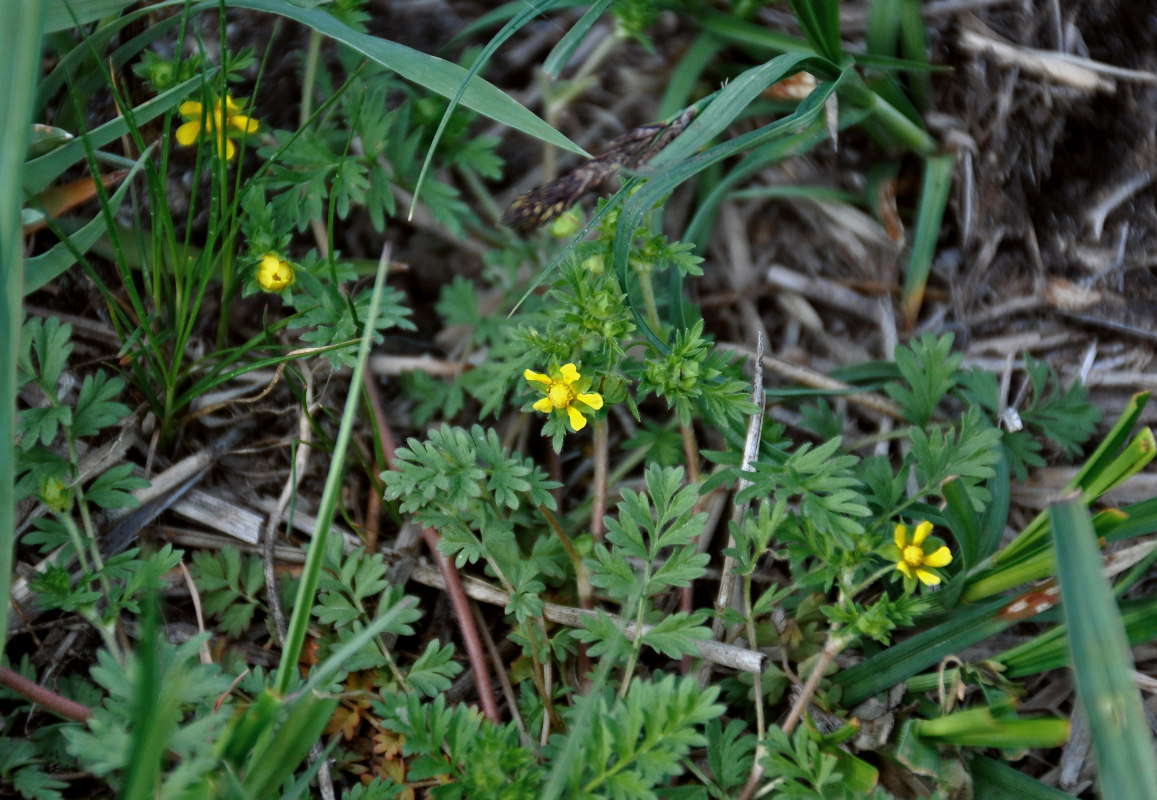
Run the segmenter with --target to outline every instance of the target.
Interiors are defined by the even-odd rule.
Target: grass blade
[[[944,658],[1003,630],[1011,623],[997,616],[1008,601],[1004,598],[999,598],[982,605],[957,607],[940,623],[838,674],[834,681],[844,687],[843,702],[850,707],[883,690],[888,688],[937,663]]]
[[[544,61],[541,68],[544,73],[554,79],[558,78],[562,70],[584,38],[597,21],[611,4],[613,0],[597,0],[567,32],[558,42]]]
[[[1157,796],[1157,760],[1154,756],[1154,740],[1143,715],[1141,697],[1133,676],[1133,662],[1119,611],[1110,586],[1101,571],[1101,554],[1087,511],[1079,495],[1074,493],[1049,508],[1063,602],[1063,613],[1069,629],[1069,643],[1077,692],[1088,719],[1098,762],[1102,796],[1122,800],[1148,800]]]
[[[326,540],[334,517],[344,475],[344,464],[352,436],[354,422],[360,405],[360,392],[375,328],[375,323],[382,298],[389,259],[383,258],[379,266],[368,310],[363,321],[363,332],[337,437],[334,443],[333,454],[316,517],[316,528],[307,554],[287,631],[285,643],[275,678],[274,688],[283,697],[289,690],[297,674],[297,663],[303,647],[314,602],[324,556]]]
[[[27,260],[24,272],[24,293],[28,294],[42,287],[67,270],[107,232],[108,221],[118,208],[129,189],[135,176],[152,154],[151,149],[137,160],[117,190],[109,199],[107,214],[103,211],[78,230],[69,236],[67,241],[61,241],[46,252]]]
[[[469,75],[467,70],[453,63],[384,39],[357,32],[327,13],[317,8],[299,6],[280,0],[231,0],[229,5],[279,15],[298,22],[362,54],[406,79],[447,98],[453,98]],[[480,114],[547,143],[586,157],[584,150],[494,85],[478,77],[470,81],[462,95],[461,103]],[[217,8],[216,1],[198,5],[194,9]]]
[[[0,69],[5,77],[0,84],[0,106],[6,114],[4,134],[0,139],[0,267],[3,289],[0,307],[0,440],[4,449],[0,453],[0,596],[8,597],[12,570],[15,522],[13,465],[15,461],[17,368],[21,340],[23,285],[21,214],[21,178],[29,132],[29,123],[39,64],[43,6],[39,3],[5,3],[0,8]],[[7,612],[0,617],[0,653],[5,643],[8,617]]]
[[[1072,795],[1048,786],[1004,763],[982,755],[974,755],[968,762],[974,783],[975,797],[982,797],[986,800],[1072,800]]]
[[[921,306],[934,255],[944,211],[947,203],[955,161],[953,155],[940,155],[927,158],[919,209],[902,297],[902,305],[906,326],[910,329],[914,324]]]

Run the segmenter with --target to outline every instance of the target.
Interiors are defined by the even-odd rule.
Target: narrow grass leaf
[[[807,52],[811,50],[807,40],[777,32],[765,26],[741,19],[731,14],[707,8],[705,3],[703,9],[696,15],[696,19],[703,30],[713,33],[727,40],[757,48],[767,53],[784,53],[792,51],[802,51]]]
[[[136,0],[44,0],[44,33],[52,33],[71,29],[78,25],[84,25],[94,21],[116,15],[126,7],[133,4]]]
[[[1157,531],[1157,498],[1153,498],[1122,508],[1119,512],[1125,517],[1115,521],[1104,534],[1107,541],[1112,542],[1148,535]]]
[[[1050,508],[1065,620],[1070,632],[1069,639],[1076,688],[1088,721],[1097,756],[1101,795],[1116,800],[1149,800],[1157,796],[1157,760],[1154,753],[1154,740],[1142,712],[1143,702],[1133,676],[1133,663],[1120,614],[1110,586],[1101,571],[1102,557],[1085,505],[1079,496],[1071,495]]]
[[[230,6],[275,14],[298,22],[360,53],[404,78],[444,97],[452,98],[469,77],[467,70],[451,62],[384,39],[357,32],[319,8],[305,7],[280,0],[230,0]],[[550,144],[586,157],[585,151],[508,95],[485,80],[475,77],[467,86],[461,97],[461,104],[495,121]],[[216,8],[217,3],[198,4],[195,9]]]
[[[294,704],[287,718],[277,729],[265,745],[255,750],[249,758],[243,785],[249,797],[256,798],[280,797],[279,791],[284,782],[292,778],[293,774],[322,734],[338,703],[338,698],[324,698],[312,693],[301,695]]]
[[[297,674],[297,664],[304,644],[324,557],[326,541],[340,497],[345,463],[360,402],[361,388],[383,293],[388,263],[382,258],[363,324],[363,331],[346,401],[316,517],[316,525],[302,572],[274,684],[276,691],[281,694],[287,693]]]
[[[109,206],[74,233],[68,236],[68,240],[59,242],[46,252],[26,260],[24,273],[24,293],[28,294],[42,287],[66,271],[108,231],[108,219],[116,212],[131,186],[134,177],[145,165],[152,154],[151,148],[136,161],[116,192],[109,197]]]
[[[416,181],[409,213],[411,220],[418,202],[423,185],[441,137],[452,116],[454,111],[473,81],[499,47],[526,24],[554,5],[557,0],[538,0],[532,4],[528,4],[491,39],[477,56],[448,103],[437,128],[427,149],[425,158]]]
[[[134,687],[135,702],[125,781],[119,797],[123,800],[145,800],[156,796],[162,761],[169,740],[176,727],[179,711],[172,698],[163,691],[161,669],[158,649],[157,598],[150,594],[143,602],[141,646],[137,649],[140,673]]]
[[[1006,603],[1005,599],[999,598],[980,605],[956,608],[928,629],[836,675],[834,681],[844,687],[843,702],[846,707],[851,707],[877,693],[897,684],[937,663],[942,659],[1005,629],[1011,623],[996,616]]]
[[[39,193],[65,171],[83,159],[87,149],[96,150],[111,142],[119,139],[129,132],[129,124],[125,116],[119,116],[45,155],[28,162],[23,184],[29,194]],[[202,85],[203,78],[198,75],[133,108],[133,121],[140,126],[177,106]]]
[[[1145,392],[1133,396],[1110,431],[1066,486],[1064,492],[1091,486],[1100,482],[1103,474],[1112,469],[1119,470],[1118,459],[1140,417],[1149,397],[1149,393]],[[1047,535],[1049,515],[1043,510],[1016,538],[995,555],[994,563],[998,565],[1013,562],[1045,546],[1044,540]],[[1085,498],[1089,503],[1097,497],[1086,494]],[[971,586],[964,596],[971,597]]]
[[[1047,748],[1059,746],[1067,740],[1070,730],[1070,721],[1057,717],[1026,718],[998,716],[988,707],[979,706],[929,720],[916,721],[913,725],[915,734],[926,741],[961,747],[990,747],[1019,750],[1029,748]]]
[[[791,6],[809,42],[819,54],[833,61],[839,61],[841,53],[839,17],[839,0],[791,0]]]
[[[967,760],[974,783],[974,796],[990,800],[1073,800],[1073,796],[1060,790],[1048,786],[1003,762],[981,755],[973,755]]]
[[[911,251],[903,290],[902,305],[906,326],[910,329],[914,324],[919,312],[932,265],[944,211],[947,203],[955,161],[954,156],[949,154],[928,157],[925,162],[925,174]]]
[[[558,42],[548,55],[541,67],[542,71],[553,79],[557,79],[586,35],[614,0],[597,0],[567,32]],[[551,3],[552,8],[559,3]]]
[[[1017,678],[1070,666],[1067,627],[1062,624],[1054,627],[1030,640],[993,657],[992,660],[1004,664],[1006,677]],[[1122,602],[1121,618],[1129,645],[1135,646],[1157,640],[1157,598],[1147,598],[1140,601]]]
[[[0,71],[5,76],[0,85],[0,107],[5,110],[4,134],[0,139],[0,294],[0,442],[0,512],[0,596],[9,597],[15,525],[14,466],[15,461],[17,372],[23,314],[23,260],[21,222],[21,177],[30,127],[29,123],[40,58],[41,32],[43,6],[39,3],[0,3]],[[0,653],[5,643],[8,617],[7,612],[0,617]]]

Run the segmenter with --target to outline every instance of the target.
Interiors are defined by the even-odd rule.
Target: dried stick
[[[312,429],[309,419],[309,411],[313,401],[313,377],[307,363],[303,361],[300,366],[305,382],[305,404],[299,416],[298,438],[300,443],[295,455],[293,467],[284,485],[275,509],[270,515],[262,533],[262,556],[268,603],[276,635],[280,643],[284,644],[286,633],[286,619],[281,605],[275,566],[274,549],[277,531],[298,485],[305,473],[311,451]]]
[[[753,383],[752,402],[760,410],[750,418],[739,473],[748,472],[757,455],[762,432],[764,400],[762,370],[764,342],[762,332],[757,332],[757,343],[753,369]],[[723,615],[729,604],[734,590],[735,576],[733,571],[735,559],[728,555],[724,560],[715,604],[716,616],[712,624],[713,640],[720,640],[723,632]],[[704,663],[699,674],[700,687],[705,688],[710,681],[713,666],[709,661]],[[747,504],[736,503],[732,515],[732,521],[739,525],[746,511]],[[738,480],[737,493],[748,487],[751,483],[742,477]],[[734,548],[733,537],[729,534],[729,547]]]

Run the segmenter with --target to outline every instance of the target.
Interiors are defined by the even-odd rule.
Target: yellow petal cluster
[[[263,256],[257,272],[257,280],[260,286],[267,292],[280,292],[292,283],[294,275],[292,265],[274,253],[268,253]]]
[[[947,546],[941,546],[932,553],[926,553],[923,543],[933,529],[932,523],[923,520],[916,528],[910,540],[907,527],[903,524],[896,524],[894,532],[894,540],[898,553],[896,568],[908,579],[916,578],[927,586],[939,585],[942,577],[926,568],[935,568],[947,566],[952,560],[952,554]]]
[[[578,432],[588,423],[583,413],[596,411],[603,406],[603,397],[598,393],[585,391],[589,386],[590,380],[583,381],[574,363],[569,363],[559,368],[552,368],[549,375],[534,372],[528,369],[524,371],[524,378],[545,395],[532,406],[535,410],[545,413],[550,413],[556,410],[565,410],[572,430]]]
[[[200,140],[215,139],[219,155],[226,160],[231,160],[237,152],[232,137],[254,133],[258,127],[258,121],[240,112],[241,108],[229,95],[206,111],[202,103],[195,101],[186,101],[179,106],[178,113],[187,121],[177,128],[175,136],[178,143],[183,146],[190,146]]]

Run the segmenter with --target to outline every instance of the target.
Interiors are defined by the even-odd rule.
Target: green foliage
[[[762,762],[775,789],[775,797],[821,800],[883,800],[891,796],[880,788],[871,789],[852,779],[848,772],[851,756],[828,744],[823,743],[809,725],[800,725],[790,737],[779,726],[773,726],[768,730],[767,745],[768,753]]]
[[[543,773],[532,752],[518,744],[518,729],[513,723],[500,727],[484,722],[479,712],[463,705],[448,708],[443,694],[428,702],[415,693],[404,695],[384,692],[381,700],[372,703],[387,728],[405,737],[404,755],[410,758],[408,776],[411,780],[448,779],[454,782],[434,786],[429,796],[443,800],[460,798],[489,797],[515,800],[533,795]]]
[[[44,759],[38,754],[35,744],[27,739],[15,739],[0,735],[0,781],[10,785],[21,797],[33,797],[45,800],[62,800],[63,796],[59,790],[68,788],[68,784],[53,777],[44,770]]]
[[[388,500],[399,500],[401,512],[413,514],[421,523],[442,532],[439,549],[461,566],[484,558],[512,595],[511,610],[521,619],[538,614],[541,604],[540,594],[544,589],[534,562],[525,559],[515,535],[519,528],[535,520],[534,510],[540,506],[553,511],[556,502],[549,491],[556,486],[529,458],[507,455],[495,431],[476,426],[468,430],[446,426],[432,431],[426,442],[411,438],[396,454],[396,469],[382,474]]]
[[[903,408],[906,418],[922,428],[930,422],[940,402],[961,380],[960,365],[963,355],[951,352],[954,337],[950,333],[937,338],[927,334],[907,345],[898,345],[894,353],[895,363],[905,384],[890,382],[885,387],[885,391]]]
[[[859,491],[861,484],[852,471],[859,459],[852,454],[838,454],[841,440],[833,439],[817,447],[804,442],[781,463],[761,461],[753,464],[754,472],[742,474],[752,484],[739,493],[737,500],[741,502],[770,495],[777,503],[798,502],[800,524],[817,553],[830,553],[832,545],[844,549],[854,549],[854,538],[864,531],[863,524],[857,520],[868,515],[869,511],[862,501]]]
[[[318,583],[319,594],[312,613],[327,633],[321,639],[320,653],[325,657],[362,632],[376,618],[389,617],[391,621],[384,632],[398,636],[408,636],[415,633],[411,624],[421,617],[415,598],[404,595],[402,587],[389,585],[385,580],[386,566],[381,553],[369,553],[360,548],[343,555],[340,540],[334,537],[327,549],[324,569]],[[362,646],[356,653],[346,657],[341,666],[343,673],[376,668],[389,662],[378,640]],[[442,661],[427,669],[437,670]],[[426,680],[437,680],[432,676]]]
[[[79,759],[97,776],[103,776],[115,786],[121,773],[129,766],[131,731],[149,716],[157,726],[159,743],[171,758],[180,759],[181,768],[172,770],[163,781],[162,793],[173,797],[220,768],[212,754],[213,739],[222,729],[231,710],[227,708],[214,712],[212,706],[217,697],[228,689],[230,681],[215,666],[201,664],[196,657],[205,637],[195,637],[177,648],[158,642],[146,645],[156,648],[160,673],[155,688],[158,693],[144,704],[137,688],[143,679],[141,659],[131,654],[122,665],[106,651],[100,651],[91,676],[109,695],[95,710],[86,727],[69,727],[64,732],[70,754]],[[197,715],[190,721],[184,721],[190,711]]]
[[[419,174],[422,148],[427,145],[440,113],[429,105],[434,99],[420,98],[406,85],[384,74],[360,74],[347,85],[352,89],[338,94],[336,103],[321,109],[310,125],[298,131],[273,131],[271,144],[262,148],[259,155],[275,160],[267,184],[274,198],[274,213],[277,218],[293,220],[298,231],[304,230],[310,220],[326,218],[329,203],[340,219],[347,219],[356,208],[365,211],[377,231],[384,231],[386,218],[396,213],[396,201],[390,187],[413,190]],[[460,108],[455,111],[452,124],[443,135],[441,153],[446,162],[488,178],[498,177],[501,161],[494,152],[498,140],[493,137],[468,137],[466,131],[475,114]],[[435,218],[457,236],[464,234],[463,223],[477,224],[477,220],[450,185],[429,179],[422,186],[422,200]],[[402,91],[408,98],[399,104],[390,100]]]
[[[1050,365],[1025,354],[1024,365],[1027,382],[1015,410],[1023,427],[1004,431],[1002,440],[1015,476],[1020,481],[1026,481],[1029,469],[1045,466],[1043,438],[1071,458],[1079,456],[1083,445],[1093,433],[1102,413],[1089,401],[1087,388],[1077,379],[1065,390],[1061,385],[1060,377]],[[994,375],[975,368],[962,376],[961,393],[968,401],[980,405],[994,421],[1000,417],[999,388]]]
[[[294,284],[283,293],[284,302],[300,312],[289,323],[290,328],[307,328],[301,336],[302,340],[320,348],[335,347],[326,354],[333,365],[351,367],[356,359],[356,353],[350,345],[355,342],[368,312],[372,290],[367,288],[350,297],[339,289],[339,281],[352,277],[352,270],[340,264],[321,260],[312,253],[294,270]],[[402,305],[403,295],[399,290],[387,288],[374,323],[374,342],[383,340],[379,331],[392,327],[413,330],[415,325],[407,319],[411,311]]]
[[[70,326],[54,318],[44,319],[33,317],[24,323],[18,367],[18,384],[36,386],[43,404],[21,410],[18,419],[19,443],[15,473],[18,499],[38,493],[53,510],[67,511],[70,503],[70,489],[78,476],[76,457],[78,439],[93,437],[114,426],[129,413],[128,407],[116,400],[124,389],[124,381],[99,371],[84,378],[71,404],[67,402],[75,383],[70,383],[65,370],[72,351]],[[130,492],[148,485],[147,481],[134,476],[132,464],[121,464],[110,468],[95,478],[87,490],[87,499],[104,509],[135,507],[138,503]]]
[[[911,455],[917,481],[925,492],[934,492],[942,480],[952,476],[959,476],[968,488],[977,511],[982,511],[992,496],[982,484],[996,475],[993,467],[1000,459],[1000,432],[988,423],[978,409],[970,408],[962,415],[959,431],[952,429],[928,433],[917,427],[910,428]]]
[[[257,610],[266,610],[265,602],[260,598],[265,586],[264,568],[260,558],[254,555],[242,557],[236,548],[226,546],[213,553],[202,551],[194,552],[190,572],[200,593],[204,614],[220,618],[222,631],[229,637],[239,637],[250,625]]]
[[[636,633],[629,649],[635,655],[644,644],[672,658],[699,652],[695,642],[709,637],[709,630],[702,625],[707,615],[702,611],[655,616],[652,604],[654,597],[670,588],[688,586],[703,574],[709,556],[696,552],[695,541],[703,530],[707,514],[692,512],[699,495],[695,486],[683,486],[683,469],[652,466],[646,472],[647,494],[624,490],[617,518],[606,518],[606,544],[596,544],[592,557],[585,561],[593,585],[621,606],[625,617],[656,623],[645,634]],[[591,642],[590,655],[599,656],[622,641],[623,634],[601,613],[595,620],[587,619],[585,630],[577,632],[578,639]]]
[[[465,397],[461,384],[456,381],[440,381],[423,371],[416,370],[405,373],[401,378],[402,392],[415,403],[410,409],[410,415],[414,425],[423,426],[432,419],[453,420],[463,408]]]
[[[719,719],[714,719],[707,723],[705,731],[707,743],[707,761],[717,789],[725,796],[734,796],[747,780],[753,759],[756,745],[756,736],[746,732],[747,727],[742,720],[734,719],[730,720],[724,729]]]
[[[676,678],[669,675],[655,681],[634,681],[624,697],[612,702],[609,690],[598,698],[594,718],[598,722],[584,728],[573,728],[569,736],[580,738],[584,758],[556,762],[554,767],[564,771],[568,798],[636,798],[644,800],[666,796],[660,789],[671,777],[682,773],[681,761],[694,749],[708,744],[702,727],[721,715],[725,707],[715,702],[719,693],[718,687],[701,688],[693,677]],[[553,737],[552,750],[559,751],[563,743],[563,737]]]
[[[750,389],[748,384],[737,378],[736,360],[712,347],[710,337],[704,336],[704,320],[697,320],[691,328],[676,332],[670,352],[663,358],[648,359],[639,379],[638,390],[640,399],[650,393],[665,398],[668,408],[673,407],[684,425],[689,424],[694,412],[699,411],[715,424],[723,425],[755,411],[749,400]]]

